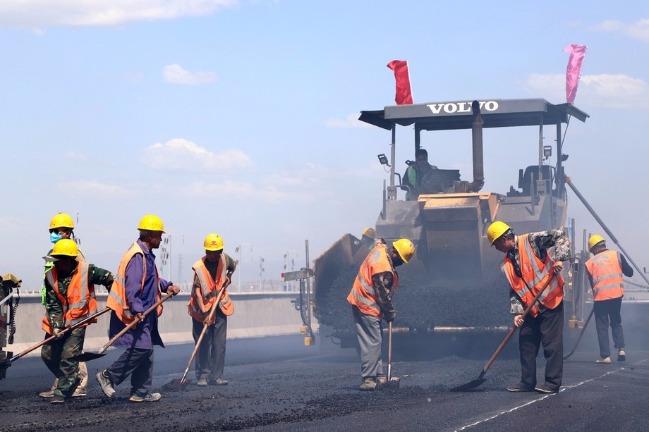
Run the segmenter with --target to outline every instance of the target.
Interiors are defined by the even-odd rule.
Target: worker
[[[600,353],[600,357],[595,363],[611,364],[608,328],[610,323],[614,346],[618,350],[617,361],[626,361],[625,346],[621,315],[621,305],[624,292],[623,275],[629,277],[633,276],[633,270],[623,255],[616,251],[608,250],[604,238],[599,235],[592,235],[588,242],[589,251],[594,255],[585,264],[586,271],[593,291],[593,306]]]
[[[76,243],[70,239],[61,239],[55,244],[49,257],[54,266],[45,274],[46,300],[45,305],[46,313],[42,321],[42,328],[46,331],[45,339],[53,335],[58,337],[42,347],[41,356],[47,367],[58,379],[50,403],[63,403],[66,398],[72,397],[81,380],[78,361],[74,360],[74,356],[82,353],[86,328],[89,322],[66,333],[61,333],[64,329],[77,323],[97,311],[94,286],[103,285],[110,291],[114,278],[111,272],[97,267],[82,260],[78,260],[79,253]]]
[[[233,314],[234,307],[226,289],[230,285],[232,276],[236,268],[236,261],[223,251],[224,247],[223,239],[217,234],[210,234],[205,237],[204,242],[205,255],[193,265],[194,277],[188,309],[189,314],[192,318],[192,335],[196,343],[205,328],[205,332],[197,353],[195,364],[195,370],[198,386],[217,385],[227,385],[228,381],[223,378],[225,359],[227,328],[227,317]],[[209,316],[213,307],[217,308],[213,317]]]
[[[63,239],[71,239],[76,241],[74,234],[75,225],[73,219],[69,214],[63,213],[58,213],[51,218],[49,229],[50,242],[54,244]],[[86,362],[78,362],[79,368],[78,374],[80,381],[72,396],[75,397],[81,397],[86,396],[87,392],[88,375]],[[49,390],[39,393],[39,396],[45,398],[52,398],[54,395],[54,391],[58,385],[58,378],[55,378],[54,382]],[[41,299],[44,306],[46,305],[46,287],[44,283],[41,290]],[[45,261],[45,274],[54,266],[54,262],[47,259]],[[85,261],[85,258],[81,250],[78,250],[77,261]],[[50,255],[52,251],[51,248],[46,257]]]
[[[140,321],[120,337],[113,345],[127,348],[110,367],[98,372],[96,377],[105,395],[110,398],[116,393],[114,386],[118,385],[130,376],[131,388],[129,402],[154,402],[160,400],[162,394],[149,392],[152,382],[154,354],[153,345],[164,346],[158,330],[158,317],[162,312],[162,305],[158,306],[156,311],[146,315],[142,314],[161,300],[161,292],[175,294],[180,291],[173,283],[159,278],[153,251],[159,247],[164,229],[162,220],[156,215],[144,215],[138,226],[139,237],[124,255],[119,265],[115,283],[108,297],[107,306],[112,309],[109,330],[109,338],[115,336],[136,318]]]
[[[391,323],[395,319],[396,311],[392,301],[394,293],[398,286],[398,275],[395,268],[410,261],[415,252],[415,247],[409,239],[403,238],[392,242],[392,248],[388,246],[384,240],[378,240],[361,265],[360,269],[346,301],[352,305],[352,312],[360,348],[361,370],[361,384],[359,388],[364,391],[373,390],[380,384],[385,383],[386,379],[381,359],[382,332],[381,323],[382,318]]]
[[[560,274],[563,268],[563,261],[570,260],[570,242],[563,228],[526,234],[518,236],[508,225],[500,221],[495,221],[487,228],[487,237],[490,244],[505,255],[501,268],[511,286],[511,311],[514,316],[513,321],[515,327],[519,328],[519,350],[522,374],[520,382],[506,389],[512,392],[523,392],[536,391],[542,393],[555,393],[559,391],[562,382],[563,368],[563,324],[564,320],[563,297],[564,281]],[[536,373],[536,357],[542,343],[546,363],[544,384],[537,386]],[[546,286],[537,303],[533,305],[534,298],[544,286]],[[524,309],[532,306],[530,312],[523,318]]]
[[[372,249],[374,245],[375,241],[376,233],[374,229],[370,227],[366,227],[362,232],[361,239],[361,243],[367,247],[368,249]]]
[[[422,186],[427,182],[433,171],[438,169],[437,166],[431,165],[428,161],[428,154],[427,150],[421,148],[416,150],[414,163],[410,162],[410,164],[406,170],[403,177],[403,185],[407,187],[408,189],[406,196],[406,200],[416,200],[422,191]]]

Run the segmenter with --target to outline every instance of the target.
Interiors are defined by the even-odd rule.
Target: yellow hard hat
[[[588,243],[588,248],[589,250],[601,242],[605,242],[605,240],[602,236],[598,235],[593,235],[589,238]]]
[[[138,228],[140,230],[159,231],[164,233],[164,226],[162,220],[157,216],[149,214],[144,216],[139,223]]]
[[[362,235],[368,237],[374,238],[376,237],[376,233],[374,229],[370,227],[366,227],[362,232]]]
[[[51,253],[49,254],[52,256],[61,256],[78,257],[78,249],[77,245],[73,240],[67,239],[62,239],[55,243]]]
[[[51,230],[57,228],[67,228],[74,229],[75,226],[72,218],[69,214],[63,213],[59,213],[53,216],[51,220],[49,229]]]
[[[409,239],[403,238],[393,242],[393,246],[403,261],[404,263],[408,263],[414,255],[415,251],[415,247],[413,243]]]
[[[491,245],[493,245],[495,241],[499,238],[509,230],[512,229],[506,223],[499,221],[495,221],[487,228],[487,238]]]
[[[210,251],[218,251],[223,249],[224,245],[222,237],[217,234],[212,233],[206,236],[204,240],[204,246],[205,250]]]

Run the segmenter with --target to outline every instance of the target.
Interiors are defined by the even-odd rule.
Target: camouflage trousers
[[[48,369],[54,374],[58,382],[53,394],[66,397],[71,397],[74,391],[79,384],[81,380],[79,376],[79,362],[70,358],[82,353],[85,336],[85,327],[80,327],[71,331],[60,338],[43,345],[41,352],[41,357]],[[46,338],[52,335],[46,334]]]

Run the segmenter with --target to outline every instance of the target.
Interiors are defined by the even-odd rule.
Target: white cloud
[[[595,26],[593,30],[605,32],[619,33],[627,37],[649,43],[649,19],[641,19],[632,23],[625,23],[621,21],[612,20],[603,22]]]
[[[586,106],[594,106],[619,109],[649,109],[649,86],[645,81],[622,74],[601,74],[597,75],[583,75],[580,79],[575,105],[579,107]],[[528,78],[526,83],[531,93],[542,96],[552,102],[565,101],[565,74],[531,74]]]
[[[21,27],[35,29],[57,26],[111,26],[130,22],[182,18],[180,17],[209,15],[220,8],[237,4],[239,0],[109,0],[1,0],[0,5],[0,26]]]
[[[214,73],[208,72],[197,72],[193,73],[186,70],[177,64],[164,66],[163,73],[165,81],[173,84],[192,85],[198,85],[207,84],[216,81],[217,77]]]
[[[136,195],[135,191],[116,185],[108,184],[93,180],[88,181],[78,180],[79,181],[62,182],[57,184],[57,189],[64,192],[85,195],[99,195],[105,199],[110,197],[125,198],[132,197]]]
[[[163,144],[157,143],[150,146],[144,150],[144,163],[155,169],[176,171],[207,172],[218,174],[236,169],[247,168],[253,165],[249,157],[242,151],[235,149],[231,149],[218,153],[212,153],[207,149],[185,139],[177,138],[170,140]]]
[[[366,128],[373,127],[367,123],[358,120],[359,113],[351,113],[343,119],[328,119],[324,121],[325,126],[333,128]]]

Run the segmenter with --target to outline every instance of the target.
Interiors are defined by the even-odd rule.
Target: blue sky
[[[50,218],[60,210],[78,216],[77,235],[90,262],[115,271],[122,253],[137,236],[136,223],[147,212],[161,216],[172,239],[172,277],[187,280],[193,262],[202,255],[202,238],[211,231],[223,235],[227,251],[237,258],[235,247],[242,244],[242,279],[258,280],[260,257],[265,258],[265,278],[278,279],[287,252],[299,268],[305,264],[304,242],[308,239],[313,259],[346,232],[358,235],[364,227],[374,225],[381,207],[382,182],[388,177],[375,156],[389,151],[390,133],[356,121],[359,111],[380,109],[394,103],[394,76],[385,64],[394,59],[408,60],[415,103],[477,99],[544,98],[553,103],[565,103],[565,72],[568,56],[562,49],[572,43],[588,45],[575,105],[592,116],[585,124],[571,122],[566,139],[566,171],[639,266],[647,265],[647,148],[644,128],[649,110],[649,4],[640,1],[564,2],[550,0],[541,4],[517,1],[485,2],[267,0],[111,0],[3,0],[0,4],[0,140],[2,148],[0,227],[4,235],[0,272],[12,272],[22,277],[28,290],[41,284],[42,257],[50,246],[47,231]],[[518,169],[536,162],[537,129],[485,132],[485,191],[506,192],[517,181]],[[470,133],[426,134],[423,144],[438,167],[460,169],[466,179],[471,175]],[[568,213],[577,220],[577,229],[602,232],[573,194]],[[398,132],[397,161],[412,159],[412,130],[402,127]]]

